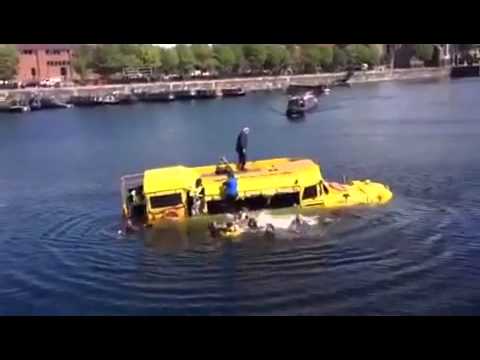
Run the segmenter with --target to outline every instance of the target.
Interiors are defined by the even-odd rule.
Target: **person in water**
[[[299,232],[301,229],[306,223],[306,222],[303,217],[299,214],[297,214],[292,222],[289,227],[289,231],[290,230],[294,232]]]
[[[237,137],[236,147],[236,151],[238,155],[238,169],[241,171],[245,171],[245,166],[247,158],[248,137],[249,129],[248,127],[244,127]]]
[[[273,225],[269,223],[266,226],[265,231],[265,235],[271,237],[273,237],[275,234],[275,229]]]
[[[218,236],[223,234],[225,235],[239,230],[239,226],[234,222],[226,222],[228,223],[222,225],[218,224],[214,221],[208,224],[208,228],[212,237],[218,237]]]

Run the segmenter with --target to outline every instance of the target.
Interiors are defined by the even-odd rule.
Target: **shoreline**
[[[80,86],[60,88],[34,88],[6,90],[0,90],[0,95],[7,96],[17,94],[26,94],[33,93],[58,96],[62,98],[81,95],[104,95],[113,91],[128,92],[135,91],[163,91],[188,90],[197,88],[214,89],[219,89],[231,87],[242,87],[248,92],[257,91],[286,90],[289,85],[311,85],[328,84],[336,80],[342,79],[346,76],[346,72],[339,73],[307,74],[304,75],[274,76],[244,78],[236,78],[212,80],[200,80],[169,82],[143,83],[85,86]],[[447,78],[450,73],[450,67],[442,67],[438,68],[421,68],[407,69],[360,71],[355,73],[350,80],[350,84],[356,84],[385,81],[390,81],[424,79]]]

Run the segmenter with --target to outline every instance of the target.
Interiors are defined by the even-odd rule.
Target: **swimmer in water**
[[[269,223],[266,225],[265,232],[265,236],[272,237],[275,235],[275,229],[273,225]]]
[[[257,219],[251,218],[249,219],[248,220],[248,227],[252,230],[258,230],[259,228],[258,224],[256,220]]]
[[[301,229],[305,224],[306,226],[306,222],[303,217],[299,214],[297,214],[292,222],[289,227],[289,230],[295,232],[295,233],[299,233]]]

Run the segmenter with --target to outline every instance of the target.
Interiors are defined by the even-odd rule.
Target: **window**
[[[27,49],[25,50],[23,50],[22,53],[25,54],[29,55],[33,54],[33,50]]]
[[[174,193],[176,194],[172,194],[160,196],[154,196],[150,197],[150,204],[152,209],[178,205],[182,203],[182,198],[180,193]]]
[[[31,76],[34,77],[36,76],[36,69],[35,68],[31,68]]]
[[[318,196],[317,185],[313,185],[305,188],[303,193],[302,200],[315,198]]]
[[[322,188],[324,193],[327,195],[329,194],[329,190],[327,186],[323,183],[322,184]]]

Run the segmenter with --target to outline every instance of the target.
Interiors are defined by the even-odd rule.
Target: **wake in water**
[[[291,228],[291,226],[297,216],[289,214],[283,215],[274,215],[266,211],[262,211],[256,218],[257,222],[260,227],[265,227],[269,224],[273,225],[277,229],[287,230]],[[318,225],[319,217],[309,217],[303,216],[302,218],[308,226]]]

